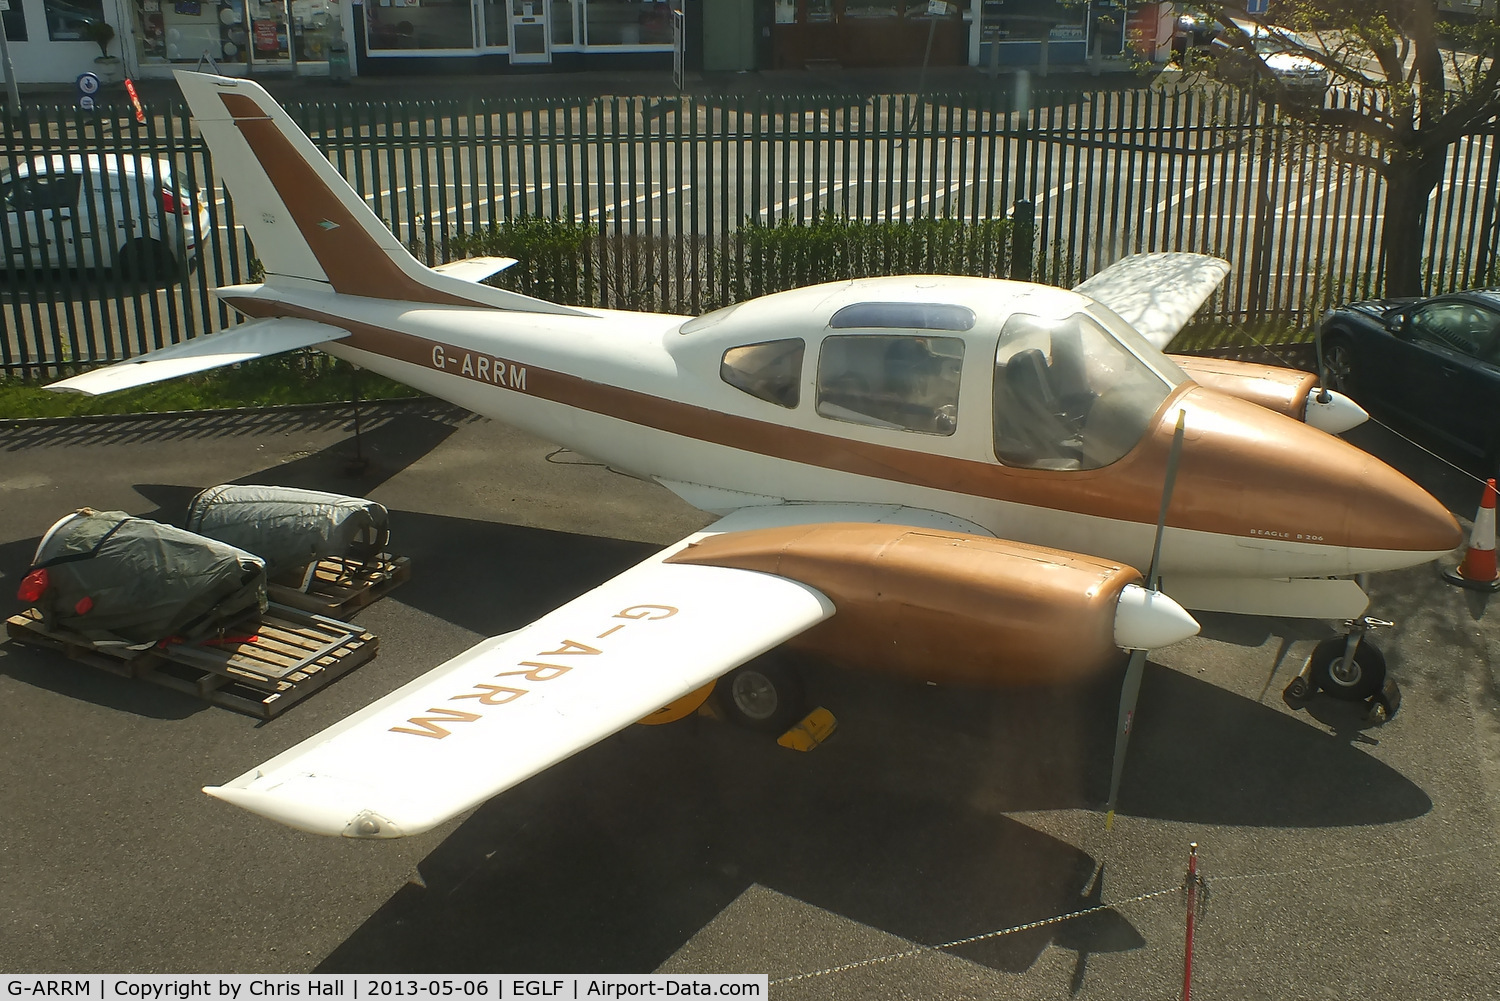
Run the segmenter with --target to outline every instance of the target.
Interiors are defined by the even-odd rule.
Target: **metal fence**
[[[1070,286],[1126,254],[1154,250],[1197,250],[1229,258],[1235,269],[1207,308],[1216,318],[1304,323],[1330,302],[1379,293],[1382,184],[1375,172],[1342,163],[1336,142],[1316,141],[1238,92],[1144,90],[1033,96],[1033,107],[1015,108],[1009,95],[604,98],[572,103],[510,100],[292,105],[289,111],[397,237],[430,263],[445,259],[453,237],[528,215],[573,221],[595,240],[596,305],[696,313],[728,301],[738,289],[775,286],[776,276],[746,282],[740,233],[747,219],[767,223],[835,215],[879,222],[941,217],[973,223],[1006,215],[1020,201],[1035,213],[1032,267],[1037,279]],[[15,374],[45,373],[61,365],[114,360],[231,325],[234,319],[210,295],[212,288],[257,279],[254,253],[184,108],[156,108],[140,123],[122,110],[87,113],[64,107],[30,107],[0,133],[0,170],[10,173],[40,157],[97,156],[104,165],[138,159],[169,161],[179,188],[206,192],[207,220],[173,214],[168,225],[199,248],[197,267],[187,274],[118,262],[110,233],[131,227],[132,200],[66,212],[12,204],[0,245],[11,268],[0,286],[0,368]],[[1435,290],[1495,280],[1499,158],[1494,125],[1456,145],[1422,234],[1427,282]],[[69,243],[95,267],[57,267]]]

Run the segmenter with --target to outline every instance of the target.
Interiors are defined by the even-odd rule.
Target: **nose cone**
[[[1135,583],[1123,588],[1117,603],[1114,630],[1114,644],[1122,650],[1150,650],[1169,645],[1197,634],[1200,630],[1200,624],[1173,599],[1160,592],[1150,590]]]
[[[1198,523],[1219,525],[1218,531],[1241,537],[1244,549],[1261,551],[1265,570],[1296,576],[1348,574],[1401,568],[1435,559],[1462,544],[1462,532],[1455,518],[1433,497],[1398,471],[1350,444],[1307,425],[1249,403],[1197,387],[1168,409],[1173,419],[1178,405],[1187,410],[1187,436],[1173,508],[1177,512],[1179,495]],[[1164,419],[1157,432],[1166,440],[1170,421]]]

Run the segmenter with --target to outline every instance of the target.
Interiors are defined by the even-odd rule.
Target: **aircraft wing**
[[[46,386],[47,390],[98,395],[137,387],[193,373],[349,337],[349,332],[338,327],[307,320],[288,318],[268,318],[248,322],[225,331],[196,338],[147,353],[126,361],[93,370]]]
[[[1154,346],[1164,349],[1192,315],[1218,286],[1229,271],[1229,262],[1206,255],[1168,252],[1136,255],[1121,259],[1075,287],[1074,291],[1088,296],[1110,308],[1137,329]]]
[[[230,782],[203,791],[257,813],[312,833],[358,837],[400,837],[428,830],[701,687],[833,614],[833,604],[817,590],[784,578],[753,571],[664,563],[664,558],[710,533],[697,533],[513,633],[486,640],[384,698]]]

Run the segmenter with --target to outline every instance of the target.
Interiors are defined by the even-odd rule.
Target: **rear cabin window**
[[[800,401],[800,389],[805,343],[802,339],[783,339],[730,348],[723,356],[720,373],[726,383],[758,399],[790,409],[797,407]]]
[[[824,340],[819,361],[816,411],[823,417],[864,425],[943,436],[952,435],[956,429],[964,343],[960,338],[907,333],[899,334],[829,336]]]

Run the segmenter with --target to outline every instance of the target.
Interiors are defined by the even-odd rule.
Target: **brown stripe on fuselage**
[[[411,277],[367,232],[363,222],[357,219],[293,145],[279,127],[253,99],[243,94],[221,93],[220,97],[284,204],[333,288],[343,294],[435,304],[486,307],[484,303],[436,290]]]
[[[1251,404],[1186,383],[1170,394],[1141,443],[1119,461],[1100,469],[1063,471],[1027,469],[859,441],[697,406],[526,364],[525,394],[684,437],[815,467],[989,499],[1154,526],[1178,407],[1189,408],[1188,432],[1168,519],[1171,527],[1275,542],[1423,552],[1447,551],[1462,542],[1458,524],[1430,496],[1393,469],[1336,438]],[[249,297],[225,296],[225,303],[251,317],[288,316],[326,323],[352,332],[339,344],[459,377],[459,373],[431,364],[434,346],[458,356],[480,352],[307,308]]]

